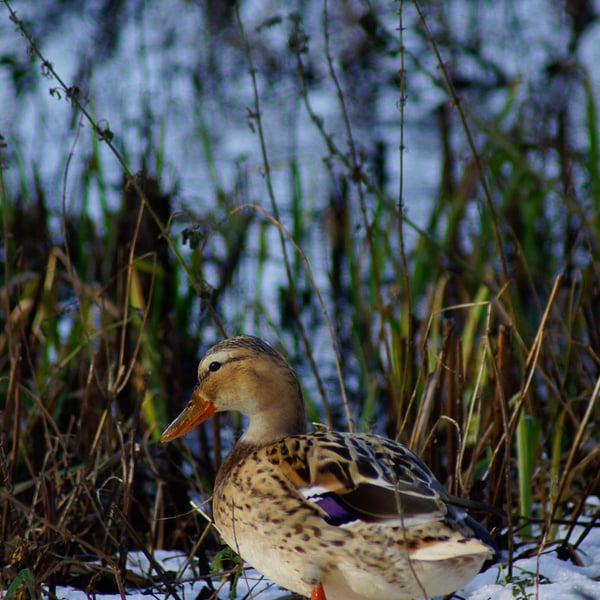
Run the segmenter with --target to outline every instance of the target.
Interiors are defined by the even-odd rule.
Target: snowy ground
[[[462,590],[457,593],[457,598],[471,600],[600,600],[600,528],[595,528],[589,533],[577,551],[582,567],[558,559],[555,552],[550,551],[542,556],[518,560],[514,563],[512,581],[508,583],[505,565],[495,565],[477,576]],[[276,600],[286,596],[286,592],[269,583],[249,568],[238,581],[235,599]],[[192,572],[184,572],[177,590],[180,600],[195,600],[206,585],[205,580],[197,580]],[[185,561],[185,557],[172,553],[156,553],[155,557],[168,571],[177,571]],[[60,587],[57,591],[58,598],[73,600],[87,600],[88,596],[84,592]],[[128,600],[146,600],[150,597],[165,598],[164,592],[146,590],[130,592],[127,596]],[[148,572],[148,564],[144,556],[132,554],[132,561],[139,561],[135,567],[142,572]],[[230,584],[224,583],[215,598],[222,600],[230,598]],[[94,596],[98,600],[117,600],[119,596],[98,594]],[[576,540],[580,532],[576,530],[570,539]],[[219,581],[215,580],[215,588],[219,588]]]

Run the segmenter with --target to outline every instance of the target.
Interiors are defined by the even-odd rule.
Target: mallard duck
[[[449,494],[420,459],[402,444],[374,434],[333,432],[326,429],[307,434],[303,396],[297,375],[282,355],[257,337],[239,336],[221,342],[209,349],[198,365],[198,384],[187,406],[162,434],[162,442],[173,440],[220,411],[239,411],[249,418],[248,427],[218,470],[213,492],[213,516],[216,527],[228,545],[257,570],[280,586],[316,600],[412,599],[451,593],[469,581],[494,554],[492,538],[463,510],[463,502]]]

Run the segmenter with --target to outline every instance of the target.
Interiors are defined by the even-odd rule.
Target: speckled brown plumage
[[[162,435],[165,441],[178,437],[219,410],[238,410],[249,416],[249,428],[224,461],[215,481],[213,514],[216,526],[228,544],[258,570],[278,584],[307,596],[321,584],[328,600],[390,599],[403,600],[449,593],[466,583],[493,554],[490,541],[439,483],[419,458],[401,444],[372,434],[354,434],[325,431],[306,433],[302,395],[295,373],[281,355],[259,339],[244,335],[221,343],[210,349],[200,363],[198,373],[199,385],[185,410]]]

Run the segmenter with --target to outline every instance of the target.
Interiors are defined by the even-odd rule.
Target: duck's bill
[[[213,403],[207,402],[200,397],[197,390],[195,390],[191,399],[184,410],[180,414],[168,427],[163,433],[161,437],[161,442],[167,442],[175,439],[185,434],[193,428],[208,419],[216,413],[216,409]]]

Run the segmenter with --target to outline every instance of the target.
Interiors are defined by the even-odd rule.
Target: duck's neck
[[[241,438],[240,442],[260,447],[280,440],[290,436],[306,433],[307,430],[303,405],[294,410],[278,411],[270,409],[251,415],[247,429]]]
[[[240,441],[247,443],[261,446],[278,441],[286,437],[307,433],[304,402],[301,387],[293,370],[289,366],[284,365],[277,376],[263,383],[259,389],[252,389],[252,401],[247,403],[245,412],[249,419],[248,427]],[[257,382],[264,381],[258,372],[255,378]]]
[[[277,442],[290,436],[306,433],[307,429],[304,414],[303,403],[294,410],[289,410],[282,413],[272,409],[268,411],[260,412],[251,415],[248,428],[226,457],[218,471],[215,483],[215,492],[229,479],[231,475],[235,475],[236,468],[255,452],[266,446]],[[302,402],[301,395],[298,400]]]

